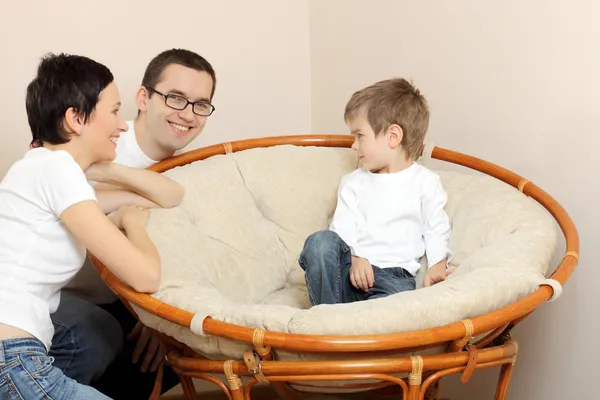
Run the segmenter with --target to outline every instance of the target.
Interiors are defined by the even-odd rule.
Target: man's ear
[[[401,145],[403,137],[403,129],[397,124],[393,124],[388,127],[386,134],[387,135],[390,146],[390,147],[395,148],[399,147]]]
[[[147,109],[148,96],[148,92],[146,88],[142,86],[137,90],[136,95],[136,104],[138,108],[141,112],[145,112]]]
[[[65,129],[69,134],[80,135],[83,133],[84,127],[83,119],[80,115],[78,111],[72,107],[71,107],[65,112],[63,124]]]

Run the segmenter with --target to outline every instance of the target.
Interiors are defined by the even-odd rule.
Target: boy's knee
[[[311,234],[306,240],[303,249],[299,258],[299,264],[305,271],[310,267],[311,269],[324,267],[325,260],[330,259],[332,255],[338,254],[346,248],[344,242],[338,234],[332,231],[325,230]]]
[[[327,249],[334,248],[341,245],[343,241],[339,235],[336,232],[328,230],[324,230],[313,233],[309,236],[306,241],[304,246],[305,250],[309,250],[314,251],[321,252]]]

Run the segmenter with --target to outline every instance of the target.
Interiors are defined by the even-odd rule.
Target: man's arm
[[[121,206],[127,204],[136,205],[146,208],[160,207],[169,208],[179,205],[184,195],[184,189],[181,185],[162,174],[147,170],[124,166],[116,163],[94,163],[86,172],[87,179],[97,182],[94,187],[98,201],[103,211],[107,214],[114,212]]]

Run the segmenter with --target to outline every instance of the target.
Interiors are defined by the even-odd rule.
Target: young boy
[[[449,248],[450,226],[448,217],[444,210],[447,198],[438,175],[415,162],[419,155],[429,123],[429,112],[426,100],[417,89],[404,79],[392,79],[379,82],[354,93],[346,106],[344,118],[355,138],[352,148],[358,153],[359,168],[342,179],[338,192],[338,202],[329,230],[312,234],[306,241],[299,259],[300,266],[306,271],[305,277],[311,305],[342,303],[378,298],[409,290],[415,290],[415,275],[420,268],[419,259],[426,253],[429,269],[423,286],[428,286],[444,280],[448,274],[447,263],[451,256]]]

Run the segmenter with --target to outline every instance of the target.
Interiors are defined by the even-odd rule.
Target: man
[[[164,360],[165,350],[157,338],[141,325],[100,279],[88,259],[81,272],[63,292],[59,308],[52,316],[55,329],[50,355],[55,356],[55,365],[63,370],[65,374],[82,383],[89,384],[115,400],[124,399],[148,399],[154,386],[158,365]],[[216,79],[214,70],[208,61],[194,52],[181,49],[171,49],[158,54],[148,65],[136,95],[138,114],[134,121],[128,121],[129,130],[121,134],[117,144],[117,155],[114,162],[132,167],[145,168],[174,154],[185,147],[201,133],[208,118],[214,110],[211,102],[215,91]],[[165,368],[162,388],[164,393],[178,383],[178,378],[169,368]],[[96,191],[111,190],[109,185],[95,184]],[[149,201],[141,206],[152,206]]]

